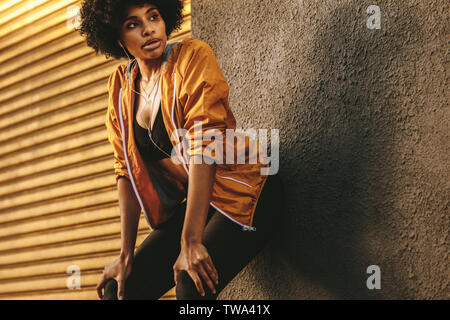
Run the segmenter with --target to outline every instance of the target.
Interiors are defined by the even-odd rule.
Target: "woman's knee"
[[[211,299],[215,299],[217,295],[213,295],[210,291],[208,287],[207,288],[203,282],[202,284],[205,292],[205,296],[200,295],[197,290],[194,282],[191,278],[189,274],[185,270],[181,270],[178,274],[177,279],[176,292],[176,296],[177,300],[196,300]]]
[[[109,278],[105,284],[104,289],[103,300],[117,300],[117,294],[118,286],[116,280],[111,278],[110,280]]]
[[[198,294],[196,290],[195,284],[189,275],[185,270],[180,270],[177,276],[176,295],[177,300],[187,300],[198,299]]]

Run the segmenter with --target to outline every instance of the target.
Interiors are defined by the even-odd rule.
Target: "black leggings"
[[[284,194],[283,185],[278,175],[269,175],[260,196],[254,215],[254,225],[257,231],[243,231],[242,227],[217,211],[211,205],[203,235],[203,243],[211,257],[219,276],[219,283],[215,286],[217,294],[212,294],[208,286],[202,281],[205,294],[203,298],[197,291],[195,285],[186,271],[179,271],[176,289],[176,299],[215,299],[222,290],[264,247],[274,234],[279,225],[284,207]],[[178,212],[159,228],[152,231],[136,250],[132,270],[125,282],[124,293],[124,299],[158,299],[175,285],[173,277],[173,266],[180,252],[180,240],[185,215],[186,201],[177,208]],[[113,279],[108,279],[104,289],[104,300],[110,300],[117,299],[117,282]]]

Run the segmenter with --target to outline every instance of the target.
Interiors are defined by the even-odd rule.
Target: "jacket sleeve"
[[[236,122],[228,103],[229,88],[228,84],[220,68],[213,51],[207,43],[197,39],[197,43],[190,48],[188,56],[185,62],[182,74],[183,77],[181,85],[179,98],[183,108],[184,125],[182,129],[186,129],[188,141],[187,152],[189,156],[200,155],[210,159],[211,164],[213,160],[217,163],[225,163],[224,152],[226,147],[225,140],[226,128],[235,128]],[[214,145],[209,145],[214,142]]]
[[[128,177],[126,178],[130,179],[124,155],[122,137],[120,125],[116,113],[116,104],[118,103],[120,86],[120,80],[117,75],[117,69],[110,76],[108,82],[108,90],[109,94],[108,103],[107,113],[105,123],[107,129],[107,133],[108,139],[112,146],[114,152],[113,165],[115,173],[116,183],[121,176]]]

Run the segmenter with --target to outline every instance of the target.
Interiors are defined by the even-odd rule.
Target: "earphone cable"
[[[154,145],[161,151],[170,158],[171,156],[157,145],[154,141],[151,134],[150,126],[147,126],[148,135]],[[133,91],[144,98],[145,102],[145,108],[147,105],[148,101],[146,97],[132,88],[130,89]],[[127,52],[122,45],[120,45],[124,51],[128,58],[130,64],[132,62]],[[158,91],[156,91],[152,101],[154,101],[154,99]],[[140,116],[141,120],[143,120],[142,117],[142,113],[141,111]],[[157,84],[159,85],[159,82],[160,78],[159,76]],[[146,122],[144,121],[143,121],[144,123]]]

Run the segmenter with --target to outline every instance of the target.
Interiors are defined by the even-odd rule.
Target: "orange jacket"
[[[215,129],[225,137],[226,129],[236,129],[236,121],[228,103],[229,86],[218,64],[213,51],[208,44],[198,39],[186,38],[179,42],[167,44],[163,53],[160,84],[161,94],[161,108],[164,123],[173,146],[172,159],[182,163],[187,175],[189,171],[189,157],[195,154],[203,154],[217,160],[215,181],[213,185],[210,205],[229,218],[242,226],[244,230],[256,230],[253,226],[253,215],[262,189],[267,179],[267,174],[261,174],[261,167],[269,168],[269,163],[261,161],[250,161],[251,155],[266,156],[256,142],[257,149],[250,148],[250,141],[254,141],[246,135],[231,142],[229,139],[218,140],[223,149],[232,148],[234,155],[245,156],[245,163],[235,161],[231,163],[225,161],[225,155],[207,146],[214,141],[205,139],[210,129]],[[139,70],[135,59],[130,62],[119,65],[111,75],[108,81],[109,101],[106,122],[108,138],[114,149],[114,166],[116,181],[121,176],[127,177],[131,182],[137,198],[150,228],[154,228],[167,220],[169,216],[161,199],[160,189],[146,167],[135,143],[133,124],[134,81]],[[183,190],[183,186],[179,182],[178,189]],[[188,133],[183,139],[182,130]]]

